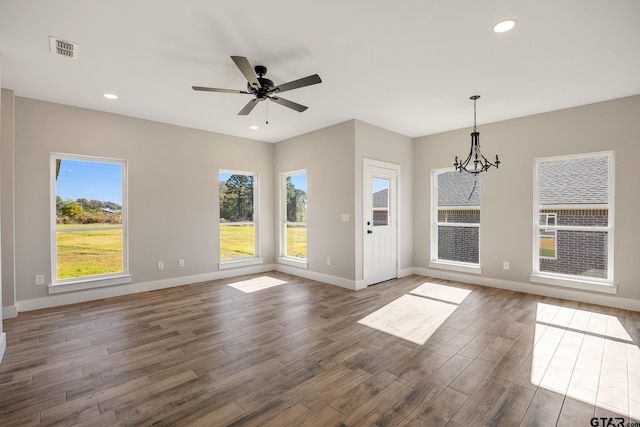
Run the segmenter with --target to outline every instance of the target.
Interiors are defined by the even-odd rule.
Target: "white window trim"
[[[557,286],[562,287],[581,290],[613,294],[617,294],[617,285],[595,279],[589,280],[589,278],[582,279],[580,276],[558,275],[550,273],[534,273],[530,275],[530,281],[534,283]]]
[[[278,257],[278,263],[281,264],[300,268],[307,269],[308,267],[308,262],[306,259],[293,257]]]
[[[532,271],[530,278],[531,282],[596,292],[617,294],[617,286],[614,281],[614,255],[615,189],[615,151],[605,151],[603,152],[584,153],[572,155],[547,157],[535,159],[534,163],[533,196],[533,248]],[[544,162],[587,158],[590,157],[608,157],[608,223],[607,227],[599,226],[586,227],[580,226],[559,226],[543,227],[539,225],[540,204],[539,199],[539,165]],[[606,231],[608,240],[607,273],[607,279],[600,279],[582,276],[544,272],[539,271],[539,228],[584,231]],[[567,208],[575,209],[575,205],[554,205],[549,208],[557,208],[567,206]],[[585,208],[594,208],[598,205],[585,205]]]
[[[279,197],[279,218],[280,230],[279,234],[280,238],[278,263],[291,266],[305,269],[308,268],[308,234],[307,237],[307,257],[303,258],[290,256],[287,255],[287,225],[302,225],[306,226],[307,222],[302,223],[298,222],[290,222],[286,220],[286,177],[303,174],[307,175],[307,184],[308,182],[308,176],[306,168],[292,171],[284,172],[280,174]],[[308,198],[307,200],[307,212],[308,210]],[[307,187],[307,196],[308,194],[308,185]]]
[[[540,213],[540,215],[545,215],[545,222],[544,227],[540,225],[539,229],[543,229],[546,231],[554,231],[554,257],[542,256],[538,257],[542,259],[557,260],[557,228],[554,226],[549,226],[548,221],[549,223],[549,217],[554,217],[555,219],[554,224],[557,225],[557,213],[553,212],[554,213]],[[539,241],[538,244],[539,246]]]
[[[219,269],[225,269],[251,265],[262,264],[263,260],[261,257],[259,240],[259,174],[255,172],[251,172],[234,170],[220,169],[217,176],[218,176],[217,182],[219,187],[220,174],[232,174],[249,176],[253,176],[253,222],[240,222],[224,223],[220,221],[218,229],[224,225],[231,225],[252,224],[254,227],[254,256],[246,256],[222,260],[219,252]],[[218,200],[220,200],[220,195],[218,189]],[[220,206],[218,206],[218,214],[220,214]],[[220,231],[219,233],[219,241],[220,239]]]
[[[222,261],[220,261],[219,265],[219,269],[221,270],[249,266],[263,264],[264,262],[263,258],[255,257],[241,257],[243,258],[238,258]]]
[[[466,273],[473,274],[482,274],[482,268],[478,265],[469,263],[465,263],[452,261],[440,260],[430,261],[428,266],[431,268],[447,270]]]
[[[51,271],[51,282],[48,286],[49,294],[66,292],[131,283],[133,277],[129,274],[128,221],[128,201],[127,160],[119,159],[62,153],[50,153],[50,235]],[[57,237],[56,208],[56,159],[110,163],[117,163],[121,165],[122,183],[122,209],[121,213],[122,223],[121,227],[100,227],[100,229],[122,229],[123,240],[122,255],[122,271],[116,273],[81,277],[61,280],[57,279],[57,249],[56,245]]]
[[[431,197],[430,201],[431,209],[431,221],[430,245],[431,259],[428,267],[433,268],[473,274],[482,274],[480,254],[480,250],[478,256],[478,263],[469,263],[438,259],[438,226],[466,227],[475,227],[479,229],[478,234],[478,248],[480,249],[481,241],[481,236],[480,223],[441,223],[437,221],[439,210],[455,209],[456,210],[477,210],[481,207],[459,206],[437,206],[438,194],[438,185],[437,174],[445,172],[454,172],[454,168],[449,167],[447,168],[433,169],[431,172]]]

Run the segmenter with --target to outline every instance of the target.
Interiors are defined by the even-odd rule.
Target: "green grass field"
[[[303,227],[287,226],[287,256],[290,256],[300,258],[307,258],[307,227]]]
[[[228,260],[237,258],[254,256],[254,227],[251,225],[222,225],[220,228],[220,260]],[[306,249],[307,243],[307,227],[287,227],[287,255],[302,258],[306,258],[307,253]]]
[[[122,271],[122,230],[89,230],[87,231],[57,231],[57,279],[59,280],[118,272]],[[255,252],[254,243],[254,229],[252,225],[244,226],[224,226],[220,226],[220,260],[226,260],[253,256]],[[307,227],[288,227],[287,232],[287,255],[306,259]],[[84,226],[72,225],[59,225],[60,228],[78,227],[82,228],[106,226],[111,224],[93,224]]]
[[[224,225],[220,227],[220,259],[221,261],[244,257],[254,256],[255,252],[254,239],[255,229],[253,225]]]
[[[117,230],[63,231],[57,232],[57,276],[58,280],[87,276],[122,272],[122,230]]]

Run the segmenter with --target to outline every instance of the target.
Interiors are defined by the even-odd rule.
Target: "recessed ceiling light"
[[[118,99],[118,96],[116,94],[110,93],[104,93],[103,96],[108,99],[113,100]]]
[[[500,22],[494,25],[493,30],[493,31],[497,33],[501,33],[509,31],[509,30],[513,29],[516,24],[516,21],[512,19],[508,19]]]
[[[260,128],[256,125],[251,125],[250,128],[252,130],[257,130]]]

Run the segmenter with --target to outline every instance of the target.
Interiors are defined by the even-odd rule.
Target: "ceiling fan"
[[[192,86],[193,90],[215,92],[245,94],[249,94],[254,96],[237,115],[248,115],[260,101],[269,100],[299,112],[305,111],[308,107],[285,99],[277,96],[278,93],[311,85],[321,83],[320,77],[316,74],[311,75],[297,80],[275,86],[272,80],[265,78],[267,71],[265,66],[259,65],[252,67],[246,57],[238,56],[231,56],[231,58],[247,80],[247,91],[241,90],[225,89],[196,86]]]

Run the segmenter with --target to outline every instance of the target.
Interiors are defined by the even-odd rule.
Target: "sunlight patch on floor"
[[[451,314],[456,310],[458,306],[471,291],[448,286],[431,283],[425,283],[409,293],[402,296],[358,321],[359,323],[422,346]]]
[[[410,294],[422,296],[456,304],[461,304],[471,292],[471,290],[427,282],[418,287],[410,292]]]
[[[614,412],[622,416],[637,420],[640,416],[640,350],[616,316],[542,303],[538,303],[530,377],[532,384]]]
[[[270,288],[284,284],[288,283],[285,281],[268,276],[262,276],[251,279],[243,281],[228,284],[228,286],[232,287],[246,293],[250,293]]]

